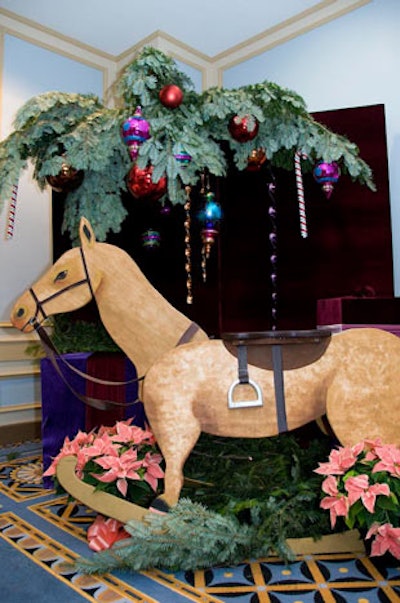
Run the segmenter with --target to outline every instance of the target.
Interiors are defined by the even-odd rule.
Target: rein
[[[83,250],[81,247],[80,251],[85,274],[85,278],[73,283],[40,301],[32,287],[29,291],[34,300],[36,305],[35,314],[27,323],[33,326],[38,335],[46,353],[58,375],[74,396],[87,405],[100,410],[109,410],[114,407],[129,406],[136,404],[140,401],[139,397],[132,401],[126,402],[120,402],[108,400],[104,400],[82,395],[73,388],[66,378],[58,363],[58,359],[70,370],[86,380],[92,382],[102,385],[111,386],[124,386],[144,381],[145,375],[125,381],[110,381],[100,379],[81,371],[68,362],[58,351],[44,328],[38,319],[39,313],[42,315],[42,322],[48,317],[43,307],[45,303],[49,302],[67,291],[82,285],[88,285],[92,298],[95,299],[93,288],[90,279]],[[192,322],[179,339],[176,346],[189,342],[200,327],[196,323]]]

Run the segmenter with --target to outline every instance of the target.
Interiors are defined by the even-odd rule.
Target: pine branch
[[[108,109],[93,95],[87,95],[49,92],[30,99],[18,112],[14,124],[15,130],[0,146],[0,167],[3,173],[0,188],[0,204],[4,204],[11,186],[16,182],[28,159],[34,163],[34,178],[43,189],[47,176],[56,174],[65,160],[74,168],[85,172],[85,186],[68,195],[64,225],[74,239],[77,218],[84,211],[89,211],[91,220],[101,232],[101,240],[110,230],[118,231],[125,214],[116,198],[125,187],[123,180],[131,165],[129,154],[122,141],[120,129],[124,120],[134,113],[136,107],[141,105],[144,117],[150,122],[151,136],[139,149],[138,167],[153,165],[153,182],[165,175],[168,181],[168,196],[172,204],[185,202],[184,186],[195,185],[204,169],[216,177],[225,176],[227,165],[224,148],[228,147],[238,170],[246,168],[251,150],[263,147],[271,164],[293,171],[295,154],[298,150],[307,155],[304,165],[305,171],[311,170],[317,160],[340,162],[343,173],[374,190],[371,168],[360,158],[357,146],[315,121],[307,111],[304,100],[295,92],[268,81],[234,89],[212,88],[200,94],[195,93],[190,78],[179,70],[174,60],[157,49],[146,46],[124,70],[114,85],[117,109]],[[248,116],[258,121],[260,131],[252,141],[240,143],[229,134],[228,125],[233,115]],[[159,93],[163,86],[172,83],[180,87],[184,94],[184,102],[172,110],[160,102]],[[182,148],[193,157],[191,163],[183,169],[173,157]],[[117,208],[113,218],[105,218],[111,206]],[[87,183],[94,187],[91,193],[98,205],[91,201]],[[105,172],[115,178],[115,182],[106,181]],[[104,187],[96,186],[95,173]]]
[[[238,563],[251,556],[254,539],[256,543],[256,550],[264,555],[271,553],[271,544],[265,539],[261,548],[257,538],[257,532],[253,527],[241,524],[233,517],[224,517],[208,510],[199,504],[183,498],[167,515],[149,514],[144,522],[131,521],[124,527],[133,537],[117,543],[108,551],[97,553],[91,560],[79,559],[74,566],[85,573],[103,573],[119,568],[127,568],[135,571],[153,568],[163,568],[171,570],[191,570],[209,567],[218,564],[231,564]]]

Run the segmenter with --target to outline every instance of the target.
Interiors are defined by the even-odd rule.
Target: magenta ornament
[[[333,191],[334,185],[338,180],[341,174],[339,166],[336,162],[322,162],[317,163],[313,171],[313,176],[317,183],[321,184],[321,185],[327,199],[329,199]]]
[[[150,138],[150,123],[143,117],[141,107],[139,106],[135,109],[135,113],[124,122],[121,129],[121,134],[124,142],[128,147],[131,159],[135,161],[138,155],[140,145],[145,141]]]

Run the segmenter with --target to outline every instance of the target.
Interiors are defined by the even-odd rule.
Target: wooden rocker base
[[[61,458],[57,466],[57,478],[63,488],[74,498],[91,509],[106,517],[110,517],[125,524],[132,519],[142,521],[150,510],[102,491],[95,491],[94,487],[85,483],[76,476],[75,471],[77,458],[71,455]],[[291,550],[297,555],[332,553],[356,553],[365,554],[364,544],[357,530],[350,530],[345,532],[325,535],[316,541],[312,537],[298,538],[288,538],[287,543]]]
[[[110,494],[102,491],[96,491],[94,487],[82,481],[76,476],[75,471],[77,460],[76,456],[64,456],[57,464],[57,478],[61,486],[75,499],[100,514],[117,520],[126,525],[131,519],[142,521],[145,515],[149,513],[149,509],[143,507]]]

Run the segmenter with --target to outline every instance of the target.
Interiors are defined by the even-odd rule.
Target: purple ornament
[[[160,247],[161,239],[160,233],[158,231],[151,229],[146,230],[141,236],[142,244],[143,248],[148,249],[156,249]]]
[[[137,106],[135,113],[124,122],[121,129],[121,134],[125,144],[128,146],[130,156],[133,161],[137,158],[139,150],[139,146],[146,140],[150,138],[150,124],[142,115],[141,107]]]
[[[192,156],[186,152],[183,148],[179,153],[174,154],[174,157],[179,164],[184,168],[191,162],[192,158]]]
[[[275,248],[277,241],[277,237],[275,233],[270,233],[269,236],[269,240],[273,248]]]
[[[338,180],[341,174],[339,166],[335,161],[330,163],[321,161],[314,167],[313,174],[314,178],[317,183],[321,184],[327,198],[329,199],[332,193],[335,184]]]

